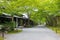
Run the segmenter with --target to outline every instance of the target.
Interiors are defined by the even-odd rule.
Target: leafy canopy
[[[12,15],[16,15],[14,14],[19,15],[21,15],[23,13],[28,13],[30,15],[30,19],[34,20],[36,22],[40,22],[41,20],[45,20],[45,16],[46,17],[49,15],[55,15],[53,16],[58,15],[60,15],[60,1],[58,0],[0,0],[0,14],[4,12],[5,13],[11,14]],[[37,11],[36,12],[36,10],[37,10]]]

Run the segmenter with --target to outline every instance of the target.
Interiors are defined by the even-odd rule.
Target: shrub
[[[4,26],[0,28],[5,28],[6,30],[10,31],[14,30],[16,24],[14,23],[16,22],[6,22],[2,24],[0,24]]]
[[[15,30],[14,29],[16,24],[14,23],[16,22],[7,22],[3,25],[6,27],[8,27],[9,31]]]

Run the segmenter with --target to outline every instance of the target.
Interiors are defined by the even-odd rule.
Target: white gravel
[[[6,35],[6,39],[4,40],[59,40],[59,38],[56,33],[51,30],[47,28],[25,28],[24,27],[23,32],[15,34],[8,34]]]

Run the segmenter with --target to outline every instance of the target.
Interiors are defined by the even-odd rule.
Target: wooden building
[[[34,22],[32,20],[21,17],[14,15],[13,18],[14,16],[14,20],[16,24],[16,27],[22,26],[26,25],[25,26],[29,25],[33,26],[34,24]],[[8,14],[2,13],[4,14],[0,15],[0,24],[7,22],[11,22],[12,20],[12,18],[10,14]]]

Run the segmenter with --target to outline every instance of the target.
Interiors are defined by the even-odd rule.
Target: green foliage
[[[49,26],[48,28],[52,29],[53,31],[60,35],[60,27],[58,25],[57,27]]]
[[[10,31],[14,30],[16,24],[14,23],[16,22],[7,22],[3,25],[9,28],[9,32]]]
[[[25,1],[21,0],[1,0],[0,5],[0,14],[4,12],[7,13],[11,14],[12,15],[13,15],[15,14],[20,15],[25,12],[25,13],[29,13],[27,14],[32,13],[30,15],[30,19],[35,21],[36,22],[44,21],[45,22],[46,21],[46,17],[50,15],[55,15],[53,16],[57,15],[60,15],[60,0],[43,0],[45,1],[41,0],[23,0]],[[37,12],[32,9],[38,9],[38,11]]]
[[[6,22],[0,25],[4,25],[2,26],[8,31],[13,31],[15,27],[16,23],[15,25],[15,22]]]
[[[22,32],[22,30],[16,30],[12,31],[8,31],[8,34],[13,34]]]

